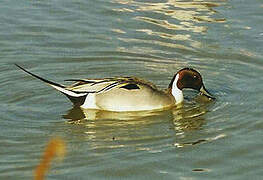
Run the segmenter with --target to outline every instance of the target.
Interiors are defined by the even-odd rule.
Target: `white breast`
[[[80,106],[83,108],[88,109],[99,109],[99,108],[96,104],[96,95],[93,93],[89,93],[86,98],[84,103],[82,103],[84,104]]]

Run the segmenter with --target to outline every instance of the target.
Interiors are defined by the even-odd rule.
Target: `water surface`
[[[0,179],[33,179],[32,171],[39,162],[46,143],[54,136],[60,136],[67,144],[67,155],[62,163],[54,163],[46,179],[195,179],[262,179],[262,124],[263,78],[262,45],[263,41],[262,20],[263,2],[256,0],[248,2],[237,0],[229,1],[225,0],[167,1],[150,1],[102,0],[94,2],[81,0],[75,1],[29,1],[21,0],[1,2],[0,35],[1,118],[0,137]],[[63,83],[63,79],[82,78],[98,78],[116,76],[137,76],[151,81],[161,88],[166,88],[174,74],[181,68],[187,66],[197,69],[202,75],[206,86],[218,99],[214,102],[206,102],[191,91],[184,92],[186,100],[182,108],[147,114],[119,114],[106,112],[82,111],[78,108],[74,108],[66,98],[41,82],[25,74],[13,65],[17,63],[48,79]]]

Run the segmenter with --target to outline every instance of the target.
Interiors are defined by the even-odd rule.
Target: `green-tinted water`
[[[1,1],[0,36],[1,119],[0,134],[0,179],[33,179],[32,171],[38,163],[48,140],[55,136],[61,136],[67,143],[67,155],[62,163],[54,164],[46,179],[178,179],[182,180],[189,179],[199,180],[208,179],[261,179],[262,154],[263,100],[262,71],[263,67],[262,48],[263,38],[262,23],[263,1],[253,0],[248,2],[239,0],[227,1],[223,0],[165,1],[130,1],[126,0],[76,1],[29,1]],[[62,83],[64,79],[81,78],[96,78],[133,75],[152,81],[161,88],[166,88],[175,72],[186,65],[201,71],[206,86],[218,99],[213,103],[208,103],[194,98],[196,93],[186,92],[186,101],[183,108],[134,117],[130,114],[124,114],[100,112],[83,112],[78,109],[74,109],[65,97],[49,87],[18,70],[13,63],[22,65],[32,71],[49,79]]]

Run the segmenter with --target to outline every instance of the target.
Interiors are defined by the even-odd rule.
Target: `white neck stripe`
[[[181,90],[177,87],[177,83],[179,78],[179,74],[177,74],[172,85],[172,95],[174,96],[176,103],[177,104],[181,103],[183,100],[183,94],[182,90]]]

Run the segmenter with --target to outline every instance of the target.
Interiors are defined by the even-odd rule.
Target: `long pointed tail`
[[[38,79],[46,83],[60,92],[67,96],[75,105],[79,105],[79,106],[83,104],[88,93],[82,93],[66,89],[66,87],[64,85],[54,82],[51,81],[43,78],[29,71],[22,67],[17,64],[15,64],[16,66],[25,72]]]

